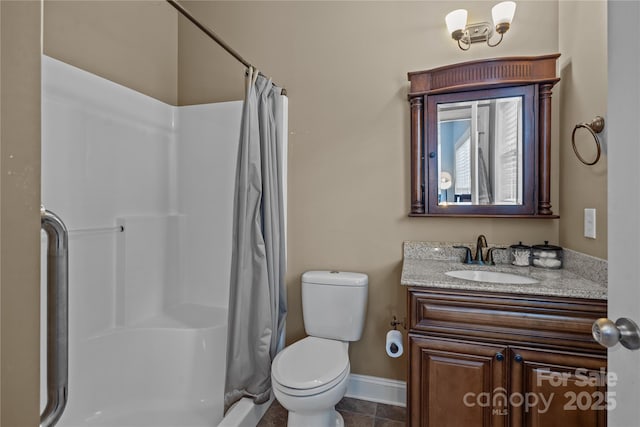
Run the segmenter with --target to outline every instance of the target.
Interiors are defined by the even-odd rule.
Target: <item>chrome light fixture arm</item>
[[[485,42],[490,47],[495,47],[502,42],[504,35],[509,29],[515,12],[516,4],[512,1],[505,1],[493,6],[492,11],[493,21],[495,25],[495,32],[501,35],[495,44],[491,42],[494,32],[492,24],[485,22],[466,24],[467,12],[465,9],[460,9],[450,12],[445,18],[446,23],[453,39],[457,41],[459,48],[464,51],[469,50],[471,44],[479,42]]]
[[[499,40],[494,44],[491,44],[489,39],[488,38],[486,42],[489,47],[494,47],[500,44],[503,39],[504,33],[501,33],[500,36]]]
[[[466,47],[467,48],[463,47],[463,43],[462,44],[461,39],[460,39],[458,40],[457,41],[458,45],[461,50],[466,51],[470,49],[471,43],[469,42],[463,42],[465,43],[466,43]]]

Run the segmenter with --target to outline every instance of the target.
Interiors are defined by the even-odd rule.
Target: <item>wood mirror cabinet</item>
[[[556,76],[556,62],[559,54],[531,57],[511,57],[481,60],[450,65],[430,70],[409,73],[411,117],[411,216],[454,216],[558,218],[551,210],[550,196],[551,178],[551,103],[552,87],[560,80]]]

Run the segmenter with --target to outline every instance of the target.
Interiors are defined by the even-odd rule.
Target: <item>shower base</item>
[[[117,328],[78,344],[74,352],[77,356],[69,364],[80,364],[79,369],[70,371],[69,404],[58,425],[62,427],[100,426],[121,427],[216,427],[223,417],[223,393],[226,358],[227,309],[191,304],[181,304],[131,326]],[[79,371],[83,375],[73,375]]]
[[[121,407],[105,409],[83,420],[81,425],[88,426],[113,427],[117,426],[138,427],[203,427],[216,426],[220,415],[215,407],[203,407],[186,404],[179,405],[174,402],[162,402],[125,405]]]

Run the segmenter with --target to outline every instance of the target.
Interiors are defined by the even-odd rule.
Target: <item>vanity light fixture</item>
[[[495,25],[495,32],[500,33],[500,38],[497,42],[492,44],[490,41],[494,33],[493,27],[489,22],[474,23],[467,25],[467,18],[468,12],[464,9],[458,9],[453,11],[446,15],[445,20],[448,30],[454,40],[456,40],[460,49],[465,51],[469,50],[471,43],[482,42],[486,42],[488,46],[493,47],[497,46],[502,41],[504,34],[509,30],[516,8],[516,3],[513,1],[505,1],[495,5],[492,9],[493,24]]]

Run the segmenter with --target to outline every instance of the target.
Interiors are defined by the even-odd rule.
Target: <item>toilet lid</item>
[[[307,390],[325,386],[342,378],[349,367],[348,350],[348,344],[344,342],[314,337],[307,337],[282,350],[276,357],[272,364],[272,373],[273,379],[283,386],[290,389]]]

